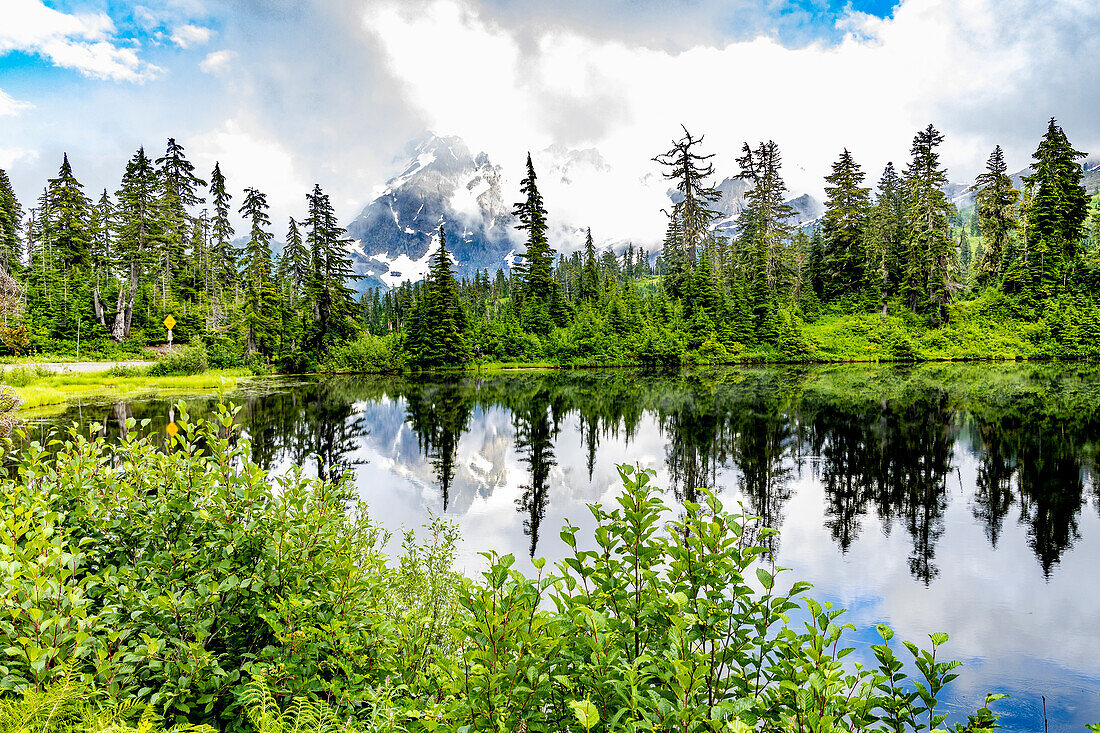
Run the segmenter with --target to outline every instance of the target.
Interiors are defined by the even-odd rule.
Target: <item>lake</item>
[[[567,518],[584,528],[593,526],[585,504],[612,501],[620,487],[616,464],[635,463],[653,470],[670,504],[697,497],[701,486],[715,490],[729,507],[740,503],[782,532],[772,549],[789,578],[813,582],[812,596],[844,606],[861,640],[873,640],[876,623],[890,623],[901,637],[927,642],[927,634],[945,630],[952,637],[944,651],[966,663],[947,703],[956,713],[979,706],[987,691],[1012,694],[997,706],[1009,731],[1042,731],[1044,698],[1050,730],[1083,733],[1085,722],[1100,722],[1100,463],[1100,367],[1083,364],[925,364],[907,367],[873,366],[703,368],[665,376],[628,370],[533,372],[447,378],[356,377],[272,380],[233,396],[256,461],[273,473],[297,464],[330,477],[348,474],[375,518],[391,528],[420,526],[430,511],[457,521],[464,538],[459,562],[471,574],[483,566],[482,550],[559,559],[564,552],[557,533]],[[175,414],[168,399],[73,406],[63,414],[34,421],[33,432],[77,422],[101,422],[115,435],[124,417],[149,418],[161,433]],[[213,405],[210,399],[189,402],[192,415],[204,414]]]

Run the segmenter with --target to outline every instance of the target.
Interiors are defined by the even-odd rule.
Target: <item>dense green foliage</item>
[[[232,203],[220,165],[213,167],[208,190],[212,212],[204,207],[207,182],[197,177],[180,144],[170,138],[164,155],[154,161],[140,148],[126,165],[118,191],[112,196],[105,189],[93,204],[74,175],[67,155],[25,221],[6,174],[0,173],[0,312],[0,340],[6,353],[72,353],[82,340],[84,353],[109,355],[120,349],[132,352],[165,339],[164,318],[173,315],[175,341],[184,343],[198,339],[228,353],[226,360],[239,363],[250,357],[291,366],[314,366],[334,345],[352,339],[357,332],[354,293],[346,284],[353,276],[343,234],[327,197],[317,185],[307,197],[306,249],[293,218],[285,253],[273,259],[271,224],[266,196],[255,187],[246,188],[238,211],[249,227],[243,248],[233,244]]]
[[[191,420],[182,404],[176,409],[180,435],[161,450],[129,420],[125,440],[113,445],[74,429],[52,453],[36,442],[7,452],[2,490],[3,615],[0,619],[2,715],[23,718],[12,730],[103,730],[93,722],[123,708],[141,719],[135,726],[208,724],[234,730],[329,730],[329,724],[369,730],[450,731],[491,730],[638,730],[932,731],[946,722],[939,700],[959,665],[939,657],[946,634],[931,634],[927,651],[907,642],[906,665],[888,627],[879,626],[871,667],[847,664],[843,612],[804,597],[808,583],[785,584],[761,544],[772,533],[753,518],[728,512],[711,493],[684,505],[675,519],[644,471],[621,467],[624,491],[613,508],[591,507],[596,530],[589,536],[568,523],[560,535],[570,552],[555,571],[536,559],[533,578],[516,571],[514,557],[486,554],[487,568],[477,581],[454,573],[455,529],[434,519],[421,539],[409,532],[399,561],[388,560],[389,538],[351,498],[341,481],[307,479],[296,469],[272,480],[249,459],[250,444],[235,432],[233,411],[221,407],[211,421]],[[986,706],[958,724],[958,730],[994,729],[997,719]],[[58,728],[26,713],[46,708],[69,711]]]
[[[796,225],[783,175],[781,151],[774,141],[743,145],[734,178],[745,190],[734,220],[719,213],[713,155],[703,152],[703,138],[687,132],[656,158],[673,193],[661,251],[598,249],[589,230],[583,248],[566,255],[551,238],[551,203],[543,198],[530,154],[513,213],[523,249],[510,271],[478,272],[457,280],[443,236],[431,250],[431,272],[424,281],[356,296],[347,238],[319,185],[308,194],[305,218],[289,220],[283,251],[275,257],[266,197],[248,187],[238,210],[249,228],[241,247],[233,243],[232,202],[218,164],[206,185],[173,138],[155,161],[141,148],[127,164],[117,193],[87,197],[66,156],[27,217],[5,174],[0,170],[0,347],[9,354],[67,351],[80,338],[99,354],[112,342],[132,348],[161,340],[163,317],[175,315],[177,342],[199,338],[242,360],[250,357],[288,372],[373,368],[377,360],[333,356],[349,344],[384,337],[392,360],[376,368],[436,369],[486,361],[575,365],[640,364],[654,366],[765,360],[1093,357],[1100,346],[1100,205],[1086,188],[1100,182],[1052,118],[1018,191],[998,145],[971,189],[973,199],[948,197],[948,178],[939,156],[944,137],[932,124],[915,134],[902,172],[888,163],[873,192],[858,161],[844,148],[825,179],[826,207],[821,220]]]
[[[657,159],[675,191],[662,250],[655,259],[631,245],[621,255],[598,253],[589,230],[583,250],[558,257],[551,286],[547,282],[546,210],[530,159],[517,209],[533,264],[461,281],[460,296],[470,318],[465,341],[489,361],[576,365],[713,363],[734,361],[891,360],[978,358],[1095,357],[1100,349],[1100,303],[1095,295],[1100,269],[1100,198],[1087,222],[1088,198],[1077,153],[1053,119],[1035,155],[1022,193],[1015,189],[998,146],[974,186],[974,203],[958,208],[946,196],[947,177],[938,153],[945,137],[931,125],[915,134],[904,173],[887,164],[873,196],[861,168],[849,151],[844,149],[825,180],[827,200],[823,219],[809,226],[794,227],[776,143],[743,146],[738,177],[748,185],[735,229],[720,229],[712,156],[701,152],[702,139],[688,133]],[[430,286],[408,283],[389,293],[370,292],[363,300],[365,328],[378,335],[402,331]]]

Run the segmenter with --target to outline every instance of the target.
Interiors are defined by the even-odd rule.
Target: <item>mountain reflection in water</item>
[[[1100,719],[1100,620],[1097,563],[1100,559],[1100,484],[1096,481],[1100,418],[1100,368],[1091,365],[931,364],[909,367],[852,367],[701,369],[666,376],[629,371],[549,372],[443,378],[354,377],[273,383],[271,389],[234,395],[255,462],[271,472],[297,465],[332,479],[348,475],[379,520],[392,527],[420,525],[429,510],[455,518],[464,532],[464,566],[476,571],[481,550],[561,558],[557,532],[566,517],[589,528],[587,502],[612,500],[619,484],[615,463],[630,462],[654,469],[671,502],[696,499],[705,487],[783,531],[772,547],[779,562],[816,585],[816,595],[850,609],[849,620],[863,631],[884,620],[912,639],[943,629],[953,636],[947,651],[968,661],[955,702],[972,706],[988,691],[1010,691],[1006,728],[1036,730],[1043,724],[1039,698],[1045,694],[1052,730],[1078,731]],[[115,435],[126,417],[149,418],[161,432],[171,416],[165,400],[110,405],[81,405],[44,424],[102,423]],[[192,416],[210,412],[211,400],[190,403]]]

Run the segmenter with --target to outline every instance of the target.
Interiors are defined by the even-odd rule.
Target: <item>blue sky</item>
[[[996,144],[1002,144],[1014,169],[1025,166],[1048,117],[1056,115],[1079,148],[1100,151],[1100,6],[1086,0],[817,0],[790,2],[738,0],[303,0],[149,0],[139,3],[96,0],[4,0],[5,23],[0,24],[0,163],[28,203],[68,152],[78,176],[91,191],[116,188],[125,161],[140,144],[158,154],[170,134],[180,140],[203,172],[219,159],[233,189],[256,185],[267,192],[279,216],[297,215],[313,182],[323,184],[346,221],[396,169],[395,155],[427,129],[460,136],[511,172],[527,150],[596,148],[609,165],[590,185],[621,192],[614,201],[562,190],[559,207],[571,218],[596,220],[612,237],[660,237],[659,198],[649,159],[665,147],[683,123],[706,136],[721,174],[732,174],[741,143],[775,138],[783,150],[791,190],[819,193],[823,174],[842,147],[850,147],[873,179],[889,159],[903,166],[913,132],[931,121],[948,136],[942,153],[954,179],[968,180]]]

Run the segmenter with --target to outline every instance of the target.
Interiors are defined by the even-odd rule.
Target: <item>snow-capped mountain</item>
[[[359,287],[393,287],[406,280],[418,281],[427,273],[430,256],[438,240],[438,230],[441,222],[459,274],[470,274],[477,269],[501,267],[513,249],[514,221],[503,194],[500,167],[492,164],[483,152],[473,156],[461,138],[428,135],[412,147],[409,163],[382,190],[347,227],[349,235],[356,241],[352,246],[357,272],[364,276]]]
[[[523,172],[517,168],[508,175],[484,153],[473,154],[461,138],[428,134],[408,147],[405,167],[382,187],[358,216],[347,226],[357,273],[363,276],[359,283],[360,290],[373,287],[392,288],[407,280],[417,281],[428,273],[430,258],[438,242],[438,229],[442,222],[458,275],[470,275],[482,269],[510,268],[522,243],[510,205],[519,198],[518,182]],[[553,204],[565,197],[576,207],[577,199],[599,194],[610,178],[611,166],[595,148],[575,149],[554,145],[533,154],[541,186],[551,208],[549,239],[557,251],[567,254],[583,246],[586,222],[568,220]],[[721,214],[719,228],[731,232],[743,205],[747,185],[739,179],[727,178],[717,185],[723,196],[714,206]],[[806,193],[787,202],[796,209],[795,223],[800,227],[818,220],[824,211],[821,202]],[[628,241],[601,239],[597,231],[597,247],[609,247],[619,254],[627,248]],[[664,232],[654,232],[655,241]]]

